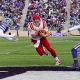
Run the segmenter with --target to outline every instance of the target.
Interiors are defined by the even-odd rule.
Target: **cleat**
[[[17,37],[13,37],[12,40],[13,42],[17,42],[18,40],[18,38]]]
[[[74,67],[75,66],[68,66],[67,68],[71,71],[76,71],[80,70],[78,66]]]
[[[54,65],[60,65],[60,61],[56,61],[56,64]]]
[[[75,64],[73,64],[73,66],[75,70],[79,70],[79,66],[75,66]]]
[[[74,71],[78,71],[79,69],[80,71],[79,66],[75,66],[75,64],[72,65],[74,66],[68,66],[68,69]]]
[[[80,70],[78,65],[76,68],[76,71]]]
[[[12,34],[11,37],[13,42],[17,42],[18,41],[17,34]]]

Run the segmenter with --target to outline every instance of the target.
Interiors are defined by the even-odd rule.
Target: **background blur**
[[[4,20],[4,17],[8,17],[12,19],[13,21],[13,25],[10,29],[8,33],[10,32],[13,33],[16,31],[17,31],[19,36],[29,36],[28,32],[27,31],[28,22],[32,21],[32,17],[34,13],[35,15],[35,13],[40,15],[42,19],[46,20],[48,28],[50,32],[55,34],[56,32],[61,33],[62,30],[62,34],[63,33],[71,27],[74,27],[72,26],[80,24],[80,1],[78,0],[0,0],[0,15]],[[77,31],[75,32],[72,33],[79,34],[79,31]]]

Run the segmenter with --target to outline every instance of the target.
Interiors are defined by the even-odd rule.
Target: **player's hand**
[[[45,37],[45,34],[41,32],[40,35],[44,37]]]
[[[44,30],[40,30],[39,33],[41,36],[46,37],[46,31]]]
[[[39,32],[44,29],[41,27],[38,29],[38,33]]]

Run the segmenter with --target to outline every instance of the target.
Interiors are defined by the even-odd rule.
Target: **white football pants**
[[[3,33],[3,31],[4,30],[0,29],[0,37],[3,38],[4,38],[8,40],[12,41],[11,35],[10,35]]]

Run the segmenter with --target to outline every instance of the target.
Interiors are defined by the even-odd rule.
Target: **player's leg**
[[[36,45],[37,42],[38,46],[35,46],[34,46],[39,55],[43,56],[42,55],[44,54],[44,50],[42,45],[41,42],[39,42],[36,40],[31,39],[31,42],[35,45]]]
[[[17,42],[18,40],[18,38],[16,37],[12,37],[14,38],[4,38],[7,40],[14,41],[12,42]]]
[[[44,54],[44,50],[42,44],[40,43],[38,47],[37,46],[36,50],[38,53],[38,54],[42,56]]]
[[[2,32],[4,31],[0,29],[0,37],[1,37],[7,40],[13,41],[17,41],[17,35],[15,34],[9,35]]]
[[[5,38],[9,38],[11,35],[4,34],[2,29],[0,29],[0,37]]]
[[[41,41],[41,43],[44,44],[42,45],[46,47],[46,48],[51,54],[55,59],[56,61],[56,65],[59,65],[60,64],[60,60],[59,60],[55,51],[50,45],[50,44],[46,38],[42,38]]]
[[[48,53],[44,46],[43,45],[44,54],[48,56]]]
[[[78,61],[78,53],[76,52],[80,51],[80,43],[78,43],[78,44],[74,46],[71,50],[72,55],[74,62],[74,66],[79,66]]]

